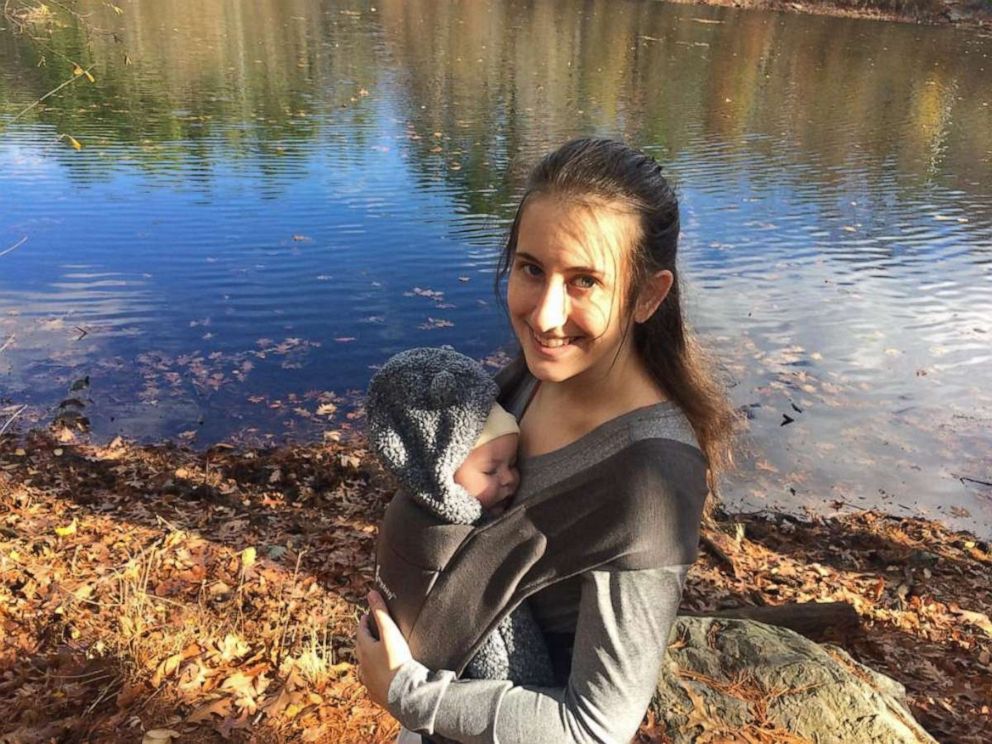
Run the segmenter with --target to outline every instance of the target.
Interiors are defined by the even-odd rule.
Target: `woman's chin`
[[[534,377],[543,382],[561,382],[568,379],[573,376],[572,365],[564,363],[560,360],[550,360],[544,357],[525,352],[525,357],[529,371]]]

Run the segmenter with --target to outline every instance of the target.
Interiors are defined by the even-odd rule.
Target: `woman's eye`
[[[518,269],[527,276],[532,277],[537,277],[541,275],[541,271],[539,267],[533,264],[521,262],[518,266]]]
[[[579,287],[583,289],[591,289],[597,285],[597,281],[594,277],[586,275],[575,277],[574,283]]]

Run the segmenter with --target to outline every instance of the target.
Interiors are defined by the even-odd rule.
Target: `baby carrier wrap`
[[[409,644],[413,657],[431,669],[449,669],[461,676],[488,634],[528,596],[556,582],[596,568],[634,569],[693,563],[697,556],[699,527],[705,496],[705,460],[698,449],[669,438],[636,440],[594,466],[578,472],[509,509],[494,520],[478,526],[425,524],[423,513],[402,490],[387,507],[378,548],[380,556],[388,544],[403,552],[416,547],[408,544],[423,527],[437,536],[417,543],[429,559],[417,565],[396,561],[378,566],[380,588],[418,581],[423,595],[413,601],[398,597],[387,601]],[[496,378],[501,391],[499,402],[512,411],[509,401],[529,375],[521,359],[506,367]],[[556,668],[556,684],[566,684],[568,666]],[[440,744],[446,740],[434,734],[432,740]],[[571,640],[562,641],[569,651]]]
[[[370,382],[367,403],[369,440],[381,463],[395,475],[403,486],[389,508],[377,542],[375,581],[403,635],[409,634],[437,575],[474,527],[489,521],[476,498],[454,481],[454,474],[475,445],[497,397],[498,386],[477,362],[450,349],[421,347],[392,356]],[[473,650],[473,655],[459,671],[478,679],[508,679],[517,684],[548,686],[555,684],[551,660],[539,627],[525,603],[503,617]],[[446,629],[443,623],[431,631],[443,638]]]

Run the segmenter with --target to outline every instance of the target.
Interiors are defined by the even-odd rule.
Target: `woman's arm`
[[[595,570],[584,575],[569,682],[564,688],[516,687],[506,681],[456,680],[452,671],[433,672],[412,659],[401,664],[389,684],[387,708],[406,728],[429,735],[436,734],[467,744],[627,744],[635,734],[655,690],[670,630],[675,618],[688,565],[631,571]]]

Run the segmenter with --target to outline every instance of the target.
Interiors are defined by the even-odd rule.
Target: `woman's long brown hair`
[[[662,173],[662,168],[653,158],[623,143],[607,139],[585,138],[568,142],[543,158],[531,174],[497,267],[496,285],[499,297],[501,281],[508,275],[515,254],[521,218],[527,202],[536,195],[551,195],[568,200],[617,205],[639,216],[640,234],[623,263],[627,268],[626,317],[631,317],[634,304],[646,280],[659,270],[669,270],[674,278],[670,292],[648,321],[633,324],[633,345],[655,381],[687,416],[710,468],[710,489],[715,491],[716,476],[733,464],[732,438],[739,419],[713,369],[713,365],[685,323],[676,261],[679,231],[678,199]]]

